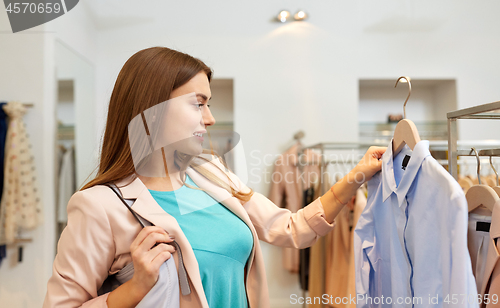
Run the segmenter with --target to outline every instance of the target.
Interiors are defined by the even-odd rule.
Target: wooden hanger
[[[417,129],[414,123],[410,120],[406,119],[406,105],[409,98],[411,94],[411,87],[410,78],[406,76],[400,76],[396,82],[395,87],[396,87],[400,79],[405,79],[409,86],[409,92],[407,97],[404,103],[404,119],[398,122],[395,129],[394,133],[393,142],[393,156],[397,155],[403,148],[405,144],[409,146],[412,151],[417,143],[421,140]]]
[[[477,175],[479,180],[479,184],[473,186],[467,191],[466,196],[467,201],[468,205],[468,211],[470,212],[482,205],[488,209],[492,212],[494,205],[499,198],[499,196],[495,190],[487,185],[481,184],[480,169],[480,161],[479,156],[475,148],[471,148],[471,154],[473,150],[476,155],[478,165],[477,170]]]
[[[470,212],[475,209],[482,205],[489,209],[490,211],[494,211],[493,210],[494,205],[499,198],[497,192],[492,188],[483,184],[479,184],[474,186],[467,190],[466,197],[468,204],[468,211]]]
[[[474,185],[472,181],[472,180],[467,177],[462,176],[462,177],[459,178],[458,181],[459,184],[464,191],[465,193]]]

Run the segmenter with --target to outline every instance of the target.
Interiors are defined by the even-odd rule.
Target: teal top
[[[248,304],[244,281],[244,270],[253,246],[253,237],[249,228],[242,220],[223,205],[214,199],[204,191],[183,186],[175,191],[162,191],[148,190],[157,202],[166,212],[174,217],[191,245],[199,265],[199,269],[204,290],[209,306],[215,308],[247,308]],[[192,186],[199,187],[189,178],[186,174],[186,182]]]

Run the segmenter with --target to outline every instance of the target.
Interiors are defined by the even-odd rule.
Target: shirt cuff
[[[319,196],[317,199],[308,205],[303,209],[304,213],[304,217],[310,226],[318,235],[323,236],[332,231],[336,223],[335,220],[330,224],[326,219],[324,209]]]

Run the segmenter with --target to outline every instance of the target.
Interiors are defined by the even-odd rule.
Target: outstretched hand
[[[356,166],[353,170],[355,173],[363,176],[364,181],[370,180],[377,172],[381,170],[382,162],[381,157],[385,152],[387,148],[385,147],[381,147],[371,146],[367,151],[361,160]],[[356,178],[360,178],[357,174]]]

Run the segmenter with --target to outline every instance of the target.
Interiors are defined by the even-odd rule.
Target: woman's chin
[[[203,148],[201,144],[191,144],[181,149],[179,149],[179,151],[185,154],[192,156],[196,156],[202,154],[203,150]]]

